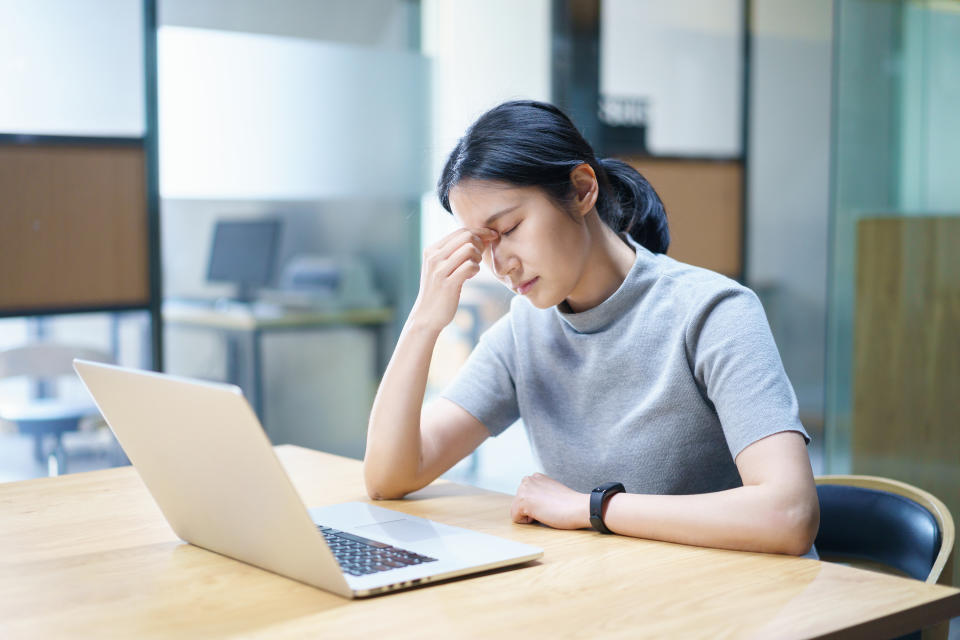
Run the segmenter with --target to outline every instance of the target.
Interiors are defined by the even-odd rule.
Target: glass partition
[[[166,371],[180,375],[239,384],[274,444],[294,444],[358,458],[363,456],[367,423],[376,385],[418,288],[420,247],[420,198],[429,183],[429,66],[412,25],[419,22],[419,5],[402,0],[342,1],[324,3],[323,9],[299,2],[255,4],[235,12],[225,4],[195,12],[191,2],[162,2],[158,44],[160,180],[164,291],[164,350]],[[223,275],[212,257],[217,227],[255,223],[270,233],[270,253],[254,278],[238,291],[239,273]],[[241,267],[250,272],[252,254],[236,247]]]
[[[836,3],[831,234],[829,284],[826,427],[828,471],[889,476],[921,487],[939,496],[956,515],[960,510],[956,488],[960,483],[960,409],[955,400],[960,389],[960,339],[960,182],[957,178],[960,151],[960,1],[843,0]]]
[[[0,450],[0,482],[58,473],[85,471],[127,463],[88,395],[69,367],[72,356],[95,357],[146,369],[154,365],[152,299],[149,177],[153,171],[149,150],[149,136],[146,59],[150,44],[151,3],[127,0],[0,0],[0,194]]]

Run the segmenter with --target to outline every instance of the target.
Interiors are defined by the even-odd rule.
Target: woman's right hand
[[[457,309],[464,282],[478,273],[485,246],[498,238],[498,232],[485,228],[472,229],[460,228],[430,246],[424,251],[419,293],[410,317],[423,326],[438,332],[452,321]]]

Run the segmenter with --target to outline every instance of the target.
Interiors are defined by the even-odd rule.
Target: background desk
[[[191,377],[224,379],[240,386],[275,444],[296,444],[359,458],[363,455],[367,420],[386,351],[392,347],[387,337],[393,315],[391,308],[370,308],[335,311],[301,310],[237,305],[222,309],[207,305],[168,301],[163,308],[168,356],[168,372]],[[213,350],[219,363],[204,362],[210,359],[210,350],[203,345],[211,343],[224,345]],[[223,373],[210,374],[212,370],[223,369]]]
[[[0,485],[0,638],[116,637],[121,638],[168,637],[325,638],[519,637],[786,638],[819,637],[884,638],[960,614],[960,590],[798,558],[713,550],[599,534],[589,531],[560,531],[509,522],[511,496],[440,481],[407,499],[382,503],[387,507],[541,546],[545,557],[530,565],[371,599],[350,601],[177,541],[133,469],[124,468]],[[365,498],[359,462],[295,447],[276,448],[304,501],[311,506]]]

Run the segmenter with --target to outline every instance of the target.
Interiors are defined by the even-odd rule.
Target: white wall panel
[[[600,95],[647,99],[649,119],[647,145],[652,153],[671,155],[736,156],[741,153],[741,119],[743,60],[743,13],[741,0],[603,0],[601,15]]]
[[[142,136],[145,128],[142,2],[133,0],[0,0],[0,133],[100,136]]]
[[[160,195],[167,198],[309,199],[389,196],[418,198],[425,188],[426,142],[427,64],[420,54],[386,51],[292,38],[163,26],[159,35]]]

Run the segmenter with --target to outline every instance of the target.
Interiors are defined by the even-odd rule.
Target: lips
[[[531,279],[520,284],[516,289],[517,293],[521,295],[524,295],[529,292],[532,287],[536,284],[540,277],[538,276]]]

